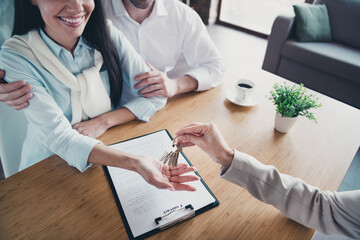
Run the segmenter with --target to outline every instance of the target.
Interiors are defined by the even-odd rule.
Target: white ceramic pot
[[[290,117],[282,117],[281,114],[277,113],[276,112],[275,121],[275,129],[278,131],[282,133],[287,133],[291,128],[294,124],[298,118],[299,117],[288,118]]]

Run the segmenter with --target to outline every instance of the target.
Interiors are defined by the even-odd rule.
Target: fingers
[[[28,84],[24,81],[18,81],[16,82],[10,83],[6,83],[0,84],[0,94],[7,93],[11,92],[24,87],[24,86],[28,86],[24,89],[28,92],[32,89],[31,85],[26,85]]]
[[[18,82],[4,84],[0,84],[0,101],[2,101],[7,105],[12,107],[16,110],[20,110],[26,108],[29,104],[29,100],[33,98],[33,94],[29,93],[32,89],[32,85],[27,85],[25,81],[16,81]]]
[[[86,127],[83,127],[83,123],[80,122],[80,123],[75,124],[71,127],[75,130],[81,134],[85,136],[89,136],[89,132],[88,132]]]
[[[80,134],[85,136],[92,137],[87,129],[75,129],[76,131],[80,133]]]
[[[160,76],[151,76],[153,77],[149,77],[145,79],[144,79],[136,84],[134,86],[135,89],[139,89],[144,87],[149,86],[156,84],[162,84],[163,86],[164,82],[164,79]]]
[[[13,100],[20,97],[29,92],[32,90],[32,86],[31,85],[21,84],[21,82],[13,82],[15,83],[1,84],[0,85],[0,97],[5,98],[6,96],[6,99],[0,99],[0,100],[4,101],[5,100]]]
[[[19,105],[13,106],[15,105],[8,105],[10,106],[14,109],[16,110],[20,110],[24,109],[29,106],[29,102],[27,102],[29,101],[25,102]]]
[[[81,128],[81,123],[77,123],[73,125],[72,124],[72,128],[78,131],[79,131],[80,126]]]
[[[197,175],[191,175],[179,176],[184,173],[196,171],[196,168],[188,166],[187,164],[183,163],[179,164],[177,165],[179,166],[173,167],[169,167],[168,165],[164,165],[162,166],[162,170],[163,178],[159,177],[154,177],[156,178],[151,181],[149,181],[149,183],[161,189],[167,189],[172,191],[176,190],[177,191],[196,191],[196,188],[192,186],[182,183],[187,182],[196,181],[200,179]]]
[[[193,123],[189,125],[182,128],[177,132],[176,133],[177,136],[179,136],[187,134],[192,134],[200,136],[203,136],[209,129],[210,128],[208,124],[200,123]]]
[[[181,143],[184,148],[189,147],[195,146],[196,145],[190,142],[187,142],[181,141]]]
[[[196,191],[196,188],[190,185],[178,183],[172,183],[173,188],[177,191]]]
[[[170,176],[180,175],[185,173],[197,171],[197,169],[196,168],[191,166],[191,167],[184,163],[181,163],[176,166],[169,166],[165,164],[163,165],[162,169],[164,174],[169,177]]]
[[[185,182],[198,181],[200,178],[198,176],[190,175],[187,175],[183,176],[171,176],[170,178],[170,182],[181,183]]]
[[[13,91],[22,87],[26,85],[26,82],[24,81],[19,81],[11,83],[8,83],[5,81],[4,80],[0,86],[0,93],[7,93]]]
[[[160,74],[161,72],[154,68],[150,63],[146,62],[147,65],[150,69],[150,71],[139,74],[134,78],[135,81],[139,81],[146,78],[155,76]]]
[[[5,74],[6,73],[2,70],[0,70],[0,79],[4,81],[2,78],[4,78]],[[1,81],[0,80],[0,82],[1,82]]]
[[[33,98],[33,94],[29,93],[26,93],[26,94],[19,97],[17,94],[18,93],[13,92],[13,93],[7,95],[11,97],[7,97],[10,98],[14,99],[12,100],[10,100],[4,101],[4,103],[12,107],[17,108],[26,105],[26,106],[29,105],[28,99],[29,100]],[[21,90],[16,91],[17,92]]]
[[[184,163],[180,163],[176,166],[169,166],[169,169],[172,170],[176,170],[182,168],[187,168],[190,166],[188,164]]]
[[[202,146],[205,141],[205,139],[203,137],[189,134],[185,134],[187,135],[183,135],[178,138],[179,142],[181,142],[182,146],[185,147],[196,145],[200,147]]]
[[[171,177],[172,176],[176,176],[184,174],[189,172],[193,172],[197,170],[195,167],[183,167],[176,169],[171,169],[173,167],[170,167]]]
[[[154,182],[148,182],[151,184],[160,189],[167,189],[171,191],[174,191],[175,190],[173,184],[172,184],[164,179],[165,178],[162,178],[158,179],[156,178],[152,181]]]
[[[164,90],[164,85],[162,84],[154,84],[156,83],[149,85],[139,91],[138,90],[138,94],[142,94],[149,93],[161,90]]]
[[[193,122],[189,124],[179,129],[181,129],[186,128],[191,126],[195,126],[203,124],[204,123],[197,122]]]
[[[77,131],[82,135],[87,136],[89,136],[90,137],[88,132],[84,130],[74,129]]]
[[[135,76],[134,79],[135,81],[139,81],[149,78],[153,77],[158,76],[162,73],[161,72],[154,70],[151,71],[142,73]]]
[[[147,66],[153,71],[156,70],[150,63],[146,62]]]
[[[157,90],[159,91],[156,91],[148,93],[142,94],[142,97],[149,98],[160,96],[166,97],[170,97],[166,94],[165,95],[165,91],[161,90]]]

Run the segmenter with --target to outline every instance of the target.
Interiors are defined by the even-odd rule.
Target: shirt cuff
[[[185,74],[190,76],[198,81],[198,89],[197,87],[196,91],[203,91],[212,88],[212,84],[210,80],[211,78],[211,77],[206,69],[202,68],[195,68]]]
[[[92,165],[88,162],[89,155],[93,148],[96,144],[102,143],[101,141],[88,137],[80,135],[76,135],[69,146],[69,148],[66,154],[66,158],[65,158],[70,166],[75,167],[81,172],[83,172]]]
[[[239,180],[239,174],[240,174],[245,171],[248,167],[246,167],[252,163],[249,162],[253,161],[257,161],[251,156],[245,153],[240,152],[236,150],[234,150],[234,156],[232,162],[230,166],[222,166],[220,172],[220,177],[228,181],[237,183]]]
[[[125,107],[131,111],[136,117],[139,120],[143,121],[148,122],[153,115],[154,115],[156,111],[165,106],[166,102],[167,99],[162,97],[162,98],[158,97],[148,98],[152,100],[151,101],[142,97],[138,97],[123,105],[123,107]],[[152,101],[156,102],[155,105],[151,102]]]

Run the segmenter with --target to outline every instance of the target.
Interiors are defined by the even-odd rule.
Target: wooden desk
[[[264,163],[275,165],[280,171],[302,179],[325,190],[337,190],[360,144],[360,111],[324,96],[321,96],[322,107],[315,113],[320,123],[316,124],[304,118],[300,118],[288,134],[282,134],[274,131],[274,107],[270,101],[265,98],[275,82],[283,80],[260,70],[252,76],[257,84],[257,91],[263,98],[259,105],[249,108],[236,106],[226,99],[226,91],[233,83],[234,76],[229,76],[221,86],[206,92],[188,94],[170,101],[165,108],[156,114],[148,124],[136,121],[111,129],[100,138],[106,145],[164,128],[174,134],[179,128],[193,121],[204,122],[212,121],[216,123],[231,146],[252,155]],[[22,238],[41,239],[127,239],[127,235],[102,167],[94,166],[82,173],[69,166],[57,156],[53,156],[33,166],[0,182],[0,239],[18,239]],[[278,210],[257,200],[248,194],[246,190],[219,178],[219,166],[212,162],[207,155],[195,147],[184,151],[219,200],[221,204],[217,207],[152,237],[151,239],[311,239],[314,231],[282,216]]]

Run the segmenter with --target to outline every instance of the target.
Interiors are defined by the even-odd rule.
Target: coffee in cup
[[[236,97],[238,101],[245,101],[249,98],[250,98],[255,88],[255,84],[253,81],[246,79],[240,79],[236,81]]]

